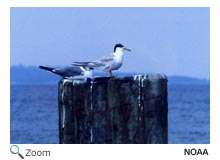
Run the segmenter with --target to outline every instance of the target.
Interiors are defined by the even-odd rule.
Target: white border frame
[[[174,158],[179,160],[184,159],[219,159],[218,149],[219,147],[219,134],[220,136],[219,127],[219,96],[220,84],[219,86],[220,78],[219,66],[220,44],[220,25],[219,21],[220,13],[220,0],[0,0],[0,55],[2,56],[0,59],[0,98],[0,120],[1,126],[0,137],[1,159],[16,159],[15,156],[10,153],[10,108],[10,35],[10,7],[210,7],[210,12],[211,16],[210,21],[211,26],[210,31],[210,49],[211,47],[210,58],[211,61],[210,66],[211,84],[210,89],[211,93],[210,108],[210,144],[201,145],[187,144],[149,145],[73,145],[37,145],[33,144],[27,145],[19,145],[21,149],[21,153],[24,153],[24,148],[29,148],[43,150],[51,149],[51,157],[30,157],[33,159],[48,159],[59,160],[63,158],[67,160],[71,159],[93,159],[97,160],[110,159],[147,159],[151,158],[156,159],[166,158]],[[196,148],[207,149],[209,153],[209,156],[184,156],[183,152],[184,148]]]

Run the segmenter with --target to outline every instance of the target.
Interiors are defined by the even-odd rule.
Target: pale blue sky
[[[155,72],[164,73],[168,75],[181,75],[202,78],[210,78],[210,8],[11,8],[11,65],[16,65],[20,64],[27,65],[37,65],[64,66],[69,64],[74,61],[84,61],[93,60],[112,52],[113,48],[116,43],[122,43],[128,48],[133,52],[126,53],[124,57],[124,63],[120,71],[127,72]]]

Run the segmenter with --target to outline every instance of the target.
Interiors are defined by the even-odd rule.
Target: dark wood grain
[[[59,82],[58,94],[59,110],[59,127],[60,143],[73,143],[78,144],[84,143],[88,144],[91,143],[102,144],[106,143],[110,144],[112,143],[117,144],[164,143],[168,143],[168,131],[167,116],[168,112],[167,93],[167,78],[162,74],[154,74],[150,75],[143,75],[124,77],[102,77],[84,80],[66,80],[64,79]]]

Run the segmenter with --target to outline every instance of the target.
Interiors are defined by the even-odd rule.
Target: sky
[[[210,8],[22,8],[18,8],[11,8],[11,27],[10,38],[11,48],[10,60],[11,66],[17,65],[34,66],[32,65],[65,66],[70,64],[74,61],[89,61],[94,60],[111,53],[116,43],[121,43],[133,52],[125,52],[123,65],[119,70],[123,72],[150,73],[163,73],[167,75],[178,75],[210,79]]]

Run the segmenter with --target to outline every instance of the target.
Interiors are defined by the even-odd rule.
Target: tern
[[[113,76],[112,72],[113,70],[117,70],[122,66],[123,62],[123,55],[124,55],[123,51],[131,51],[131,50],[125,47],[121,44],[116,44],[114,47],[114,53],[112,53],[108,56],[103,57],[97,60],[88,62],[73,62],[72,65],[77,66],[79,66],[93,69],[97,70],[108,71],[111,78],[112,75]]]
[[[84,67],[70,66],[63,68],[60,69],[47,67],[45,66],[39,66],[39,68],[53,73],[58,75],[64,78],[71,79],[76,79],[87,78],[91,78],[92,76],[92,70],[90,68]]]

